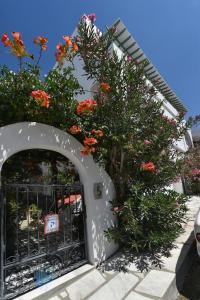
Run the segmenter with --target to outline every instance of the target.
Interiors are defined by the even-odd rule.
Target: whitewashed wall
[[[109,227],[116,224],[116,219],[110,209],[110,202],[115,195],[114,187],[110,178],[105,171],[95,164],[91,155],[86,156],[80,155],[80,150],[83,146],[72,136],[54,127],[38,123],[30,122],[24,122],[22,123],[17,123],[0,128],[0,171],[3,164],[9,157],[18,152],[29,149],[45,149],[54,151],[59,153],[70,159],[79,172],[80,180],[84,187],[84,194],[87,216],[86,222],[87,232],[87,244],[89,261],[93,264],[98,264],[112,254],[117,250],[117,245],[113,242],[108,242],[103,232]],[[94,183],[103,182],[103,198],[96,200],[94,196],[94,184]]]

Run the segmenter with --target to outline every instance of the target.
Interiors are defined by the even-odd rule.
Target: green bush
[[[160,248],[161,249],[171,244],[174,240],[182,231],[182,226],[184,221],[184,217],[187,209],[185,204],[188,198],[173,191],[167,190],[159,191],[152,193],[142,195],[138,189],[137,190],[134,185],[130,190],[124,203],[116,212],[119,217],[119,223],[117,227],[113,227],[108,230],[106,234],[109,239],[113,239],[123,247],[138,252],[147,250],[150,251]]]

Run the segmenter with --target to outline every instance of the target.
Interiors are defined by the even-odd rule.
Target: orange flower
[[[1,38],[1,40],[4,44],[4,46],[9,46],[11,47],[11,51],[14,55],[18,57],[22,57],[26,56],[32,58],[34,57],[26,51],[25,48],[24,43],[21,38],[21,34],[18,32],[12,32],[13,40],[14,38],[13,42],[11,42],[7,34],[3,34]]]
[[[152,163],[154,162],[143,163],[145,162],[141,163],[140,168],[141,170],[145,171],[149,171],[154,172],[156,168],[154,164]]]
[[[69,36],[64,35],[63,38],[65,40],[66,44],[67,47],[72,46],[72,42]]]
[[[88,113],[93,112],[95,107],[97,106],[97,102],[94,100],[90,99],[86,99],[78,103],[76,110],[77,114]]]
[[[71,129],[69,129],[72,134],[75,134],[81,132],[82,130],[79,126],[75,125],[74,125],[69,128]]]
[[[100,87],[101,85],[101,89],[105,92],[109,93],[110,91],[110,85],[108,83],[102,82],[101,81]]]
[[[88,147],[84,147],[84,148],[80,150],[80,153],[83,155],[88,155],[90,152],[90,148]]]
[[[36,44],[37,44],[41,46],[42,50],[46,50],[47,49],[47,45],[45,44],[49,41],[48,40],[46,37],[39,35],[38,38],[34,38],[33,42]]]
[[[12,35],[15,41],[21,41],[21,34],[18,32],[12,32]]]
[[[91,146],[98,143],[98,142],[95,138],[91,138],[85,137],[84,141],[83,142],[85,146]]]
[[[80,153],[83,155],[87,155],[92,152],[95,152],[96,148],[95,150],[95,147],[89,147],[88,146],[84,147],[84,148],[80,150]]]
[[[50,103],[49,98],[50,98],[48,94],[44,91],[40,90],[35,90],[37,91],[32,91],[31,95],[38,103],[39,104],[42,106],[47,107],[45,108],[49,108]]]
[[[6,48],[6,46],[11,46],[12,44],[12,43],[9,38],[7,34],[3,34],[1,38],[1,40]]]
[[[105,134],[104,133],[102,130],[96,130],[94,129],[90,132],[93,134],[97,137],[101,137]]]
[[[73,50],[74,52],[78,52],[79,49],[77,44],[75,43],[73,43]]]
[[[18,57],[26,56],[30,56],[25,50],[25,48],[23,40],[21,38],[21,34],[18,32],[12,32],[12,35],[14,39],[13,44],[12,43],[11,47],[13,54],[17,56]]]
[[[61,52],[64,52],[65,49],[63,45],[61,44],[57,44],[56,47],[57,50]]]
[[[57,52],[55,54],[56,60],[57,62],[61,62],[65,55],[65,46],[61,44],[57,44],[56,46]]]

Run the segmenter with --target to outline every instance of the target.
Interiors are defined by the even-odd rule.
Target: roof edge
[[[114,36],[116,44],[120,48],[128,55],[132,57],[140,63],[146,60],[148,61],[148,65],[145,68],[145,74],[147,78],[159,92],[163,95],[166,100],[170,103],[180,112],[188,112],[186,107],[160,74],[158,71],[145,54],[131,34],[127,29],[123,22],[122,22],[120,18],[115,21],[111,27],[115,27],[117,30]]]

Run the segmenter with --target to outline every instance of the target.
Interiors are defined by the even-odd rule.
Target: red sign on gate
[[[58,214],[49,214],[44,217],[44,234],[46,235],[52,233],[58,232],[59,230],[60,225],[59,216]]]

